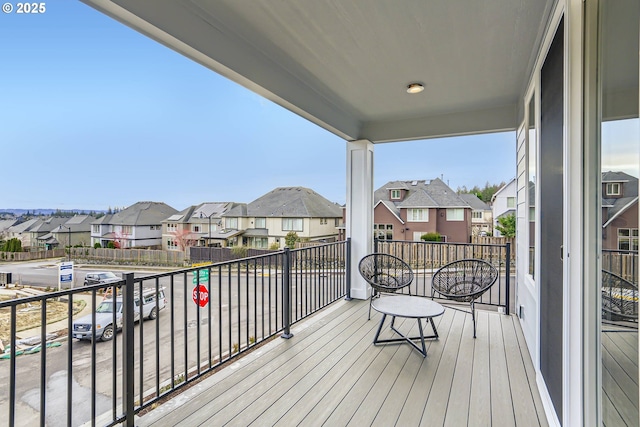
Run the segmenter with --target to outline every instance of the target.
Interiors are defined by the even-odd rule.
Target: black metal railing
[[[278,251],[265,255],[142,277],[127,272],[122,281],[109,285],[112,299],[123,305],[122,317],[114,311],[104,323],[122,324],[122,333],[105,342],[98,342],[106,324],[91,328],[90,339],[81,341],[73,338],[82,332],[74,330],[74,316],[81,303],[89,305],[91,314],[90,326],[100,324],[95,311],[103,297],[101,285],[50,293],[43,295],[0,302],[0,312],[8,312],[9,347],[6,360],[0,360],[0,378],[8,387],[0,388],[0,413],[5,414],[9,425],[32,424],[51,424],[51,419],[66,420],[66,425],[133,425],[136,414],[258,345],[281,334],[286,338],[292,337],[290,326],[348,294],[349,286],[348,264],[349,240],[302,249]],[[47,325],[53,304],[61,304],[66,310],[68,334],[56,340],[51,338],[43,326],[40,333],[40,360],[21,356],[16,335],[24,307],[39,305],[40,325]],[[26,398],[35,392],[39,399]],[[59,347],[48,346],[55,341]]]
[[[374,244],[374,252],[391,254],[402,259],[409,264],[414,271],[415,277],[409,290],[415,295],[426,296],[431,296],[431,279],[434,273],[441,267],[456,260],[473,258],[486,261],[493,265],[498,271],[498,279],[491,289],[476,300],[476,304],[503,307],[507,315],[514,309],[515,301],[512,297],[516,295],[512,288],[515,282],[511,276],[515,274],[511,260],[511,243],[499,244],[454,243],[381,240],[375,239]]]

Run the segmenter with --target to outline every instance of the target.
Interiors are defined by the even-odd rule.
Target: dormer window
[[[390,190],[392,200],[397,200],[401,199],[401,190],[397,189],[393,189],[395,190]]]
[[[620,183],[607,183],[606,186],[606,195],[610,196],[611,195],[620,195]]]

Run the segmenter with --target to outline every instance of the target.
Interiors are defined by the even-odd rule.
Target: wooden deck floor
[[[372,341],[380,318],[378,312],[367,322],[368,301],[341,301],[313,317],[294,326],[292,339],[286,340],[278,338],[135,420],[137,426],[164,425],[197,426],[272,426],[321,426],[365,425],[386,426],[546,426],[547,422],[535,384],[535,374],[517,318],[479,310],[477,339],[473,340],[471,315],[449,309],[436,320],[440,339],[428,342],[428,355],[425,359],[408,345],[372,346]],[[405,332],[418,330],[416,320],[396,321],[396,327]]]
[[[617,327],[609,325],[603,325],[602,342],[602,371],[603,391],[602,395],[603,415],[603,425],[608,426],[632,426],[638,424],[639,410],[638,385],[638,329]]]

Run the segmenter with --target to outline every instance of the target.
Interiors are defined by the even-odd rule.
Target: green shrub
[[[107,248],[111,249],[115,249],[116,247],[115,243],[113,241],[109,241],[107,245]]]
[[[98,249],[102,248],[101,244],[98,242],[96,242],[93,247],[95,248],[93,249]]]
[[[285,237],[285,243],[288,248],[293,249],[295,248],[295,245],[300,239],[296,232],[292,231],[290,231]]]
[[[426,233],[421,236],[421,240],[426,241],[432,241],[439,242],[441,241],[441,237],[440,233],[436,232],[428,232],[430,233]]]
[[[280,247],[279,243],[275,242],[271,244],[269,248],[271,250],[276,250],[280,249]]]

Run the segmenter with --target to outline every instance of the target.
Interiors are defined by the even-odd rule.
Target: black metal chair
[[[613,321],[630,321],[637,322],[638,316],[638,287],[634,284],[626,280],[618,275],[606,270],[602,270],[602,286],[601,290],[602,298],[602,313],[603,319]]]
[[[473,321],[473,337],[476,338],[475,301],[488,291],[498,278],[498,272],[496,268],[488,262],[477,259],[462,259],[447,264],[442,267],[433,275],[431,296],[433,299],[436,293],[447,299],[459,302],[469,302]]]
[[[403,288],[408,286],[412,283],[414,276],[413,271],[408,264],[401,259],[388,254],[378,253],[373,253],[362,258],[359,263],[359,271],[363,278],[371,285],[372,289],[370,300],[369,314],[368,319],[370,319],[371,305],[373,298],[378,297],[383,293],[394,293]],[[409,295],[411,294],[409,289]]]

